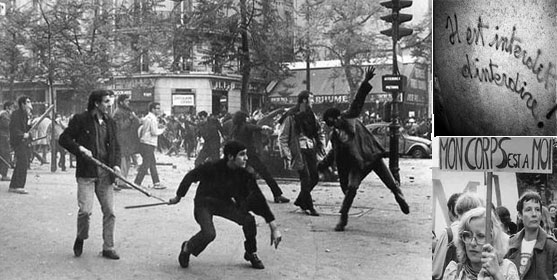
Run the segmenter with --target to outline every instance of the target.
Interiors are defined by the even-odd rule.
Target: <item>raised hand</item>
[[[366,71],[364,81],[368,82],[369,81],[375,76],[375,67],[373,66],[368,66],[366,69]]]

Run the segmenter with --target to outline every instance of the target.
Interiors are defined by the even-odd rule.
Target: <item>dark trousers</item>
[[[318,182],[319,177],[317,169],[317,162],[316,151],[313,149],[301,149],[301,153],[304,164],[304,168],[298,171],[299,176],[301,183],[301,189],[297,199],[296,200],[296,204],[302,205],[302,208],[309,209],[313,209],[313,203],[311,195],[311,192]]]
[[[11,163],[10,148],[9,141],[9,137],[5,136],[0,136],[0,155],[3,159],[9,163]],[[2,177],[6,177],[7,175],[8,170],[9,166],[1,160],[0,161],[0,174]]]
[[[242,226],[245,239],[244,245],[246,253],[252,253],[257,251],[256,240],[256,233],[257,235],[255,219],[249,212],[241,210],[232,203],[219,201],[219,202],[208,203],[200,205],[196,204],[194,208],[194,215],[196,222],[200,225],[201,230],[191,238],[187,244],[187,250],[196,257],[216,238],[216,233],[213,221],[213,215],[219,216],[234,222]]]
[[[256,152],[250,152],[248,149],[248,159],[247,164],[253,168],[265,181],[270,188],[272,192],[274,197],[282,195],[282,191],[273,177],[259,157]]]
[[[155,151],[155,146],[148,145],[140,142],[139,150],[142,157],[142,163],[138,170],[138,173],[134,181],[137,185],[141,185],[142,182],[148,170],[149,170],[152,179],[153,185],[160,182],[156,166]]]
[[[29,162],[31,152],[31,148],[25,143],[21,143],[14,149],[15,157],[15,167],[10,183],[9,188],[15,189],[16,188],[24,188],[26,182],[27,170],[29,166],[30,160]]]
[[[218,160],[220,157],[220,145],[217,143],[211,143],[205,142],[196,159],[194,163],[195,167],[196,167],[202,164],[207,160],[212,161]]]
[[[345,195],[340,213],[347,215],[355,197],[360,184],[365,177],[372,171],[374,171],[385,185],[395,194],[400,194],[401,192],[398,184],[393,175],[383,160],[384,159],[379,159],[374,163],[366,166],[364,170],[354,167],[350,168],[348,164],[339,164],[338,169],[340,186]]]

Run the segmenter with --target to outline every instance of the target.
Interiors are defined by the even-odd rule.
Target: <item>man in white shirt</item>
[[[146,174],[148,168],[151,175],[154,189],[163,189],[166,187],[161,186],[156,166],[155,151],[158,144],[158,136],[164,132],[166,126],[158,124],[158,117],[161,111],[160,103],[156,102],[152,102],[148,104],[149,112],[143,119],[143,123],[139,130],[140,145],[139,150],[142,157],[142,163],[138,170],[138,173],[134,181],[134,183],[140,186]]]

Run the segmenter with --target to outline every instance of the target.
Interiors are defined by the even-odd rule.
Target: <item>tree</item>
[[[175,52],[174,66],[179,65],[179,61],[189,54],[192,47],[201,44],[210,46],[205,52],[204,63],[213,65],[215,72],[219,73],[222,65],[226,65],[234,61],[239,61],[239,72],[241,76],[241,108],[246,111],[248,107],[247,98],[249,94],[250,85],[255,81],[259,81],[264,84],[268,80],[274,79],[285,72],[284,63],[289,56],[284,43],[293,40],[286,38],[288,30],[284,28],[287,24],[281,19],[273,5],[273,1],[241,0],[227,0],[221,1],[199,0],[192,12],[183,19],[183,26],[178,30],[174,42],[181,45],[174,48]],[[252,76],[252,72],[256,74],[256,78]]]
[[[299,27],[301,36],[299,45],[314,49],[314,53],[325,50],[324,59],[334,59],[339,61],[343,69],[352,95],[357,91],[359,78],[363,75],[363,70],[360,66],[363,62],[368,61],[372,58],[384,57],[388,54],[390,39],[383,35],[379,34],[376,23],[380,21],[379,16],[383,9],[378,3],[370,1],[354,0],[306,0],[300,10],[300,16],[306,19],[305,24]]]
[[[25,44],[28,39],[25,34],[29,24],[28,18],[32,15],[27,11],[23,11],[13,10],[6,14],[6,16],[0,20],[0,29],[4,31],[0,33],[0,77],[4,77],[7,81],[9,89],[8,95],[0,99],[9,100],[15,100],[16,97],[13,91],[15,81],[29,81],[34,79],[38,75],[37,70],[34,66],[33,60],[28,51],[24,49]]]

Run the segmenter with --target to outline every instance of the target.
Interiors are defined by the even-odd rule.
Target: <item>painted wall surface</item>
[[[434,0],[434,72],[437,77],[441,96],[449,122],[456,135],[556,135],[556,123],[555,110],[556,106],[557,50],[557,0],[517,0],[513,1],[493,0]]]

